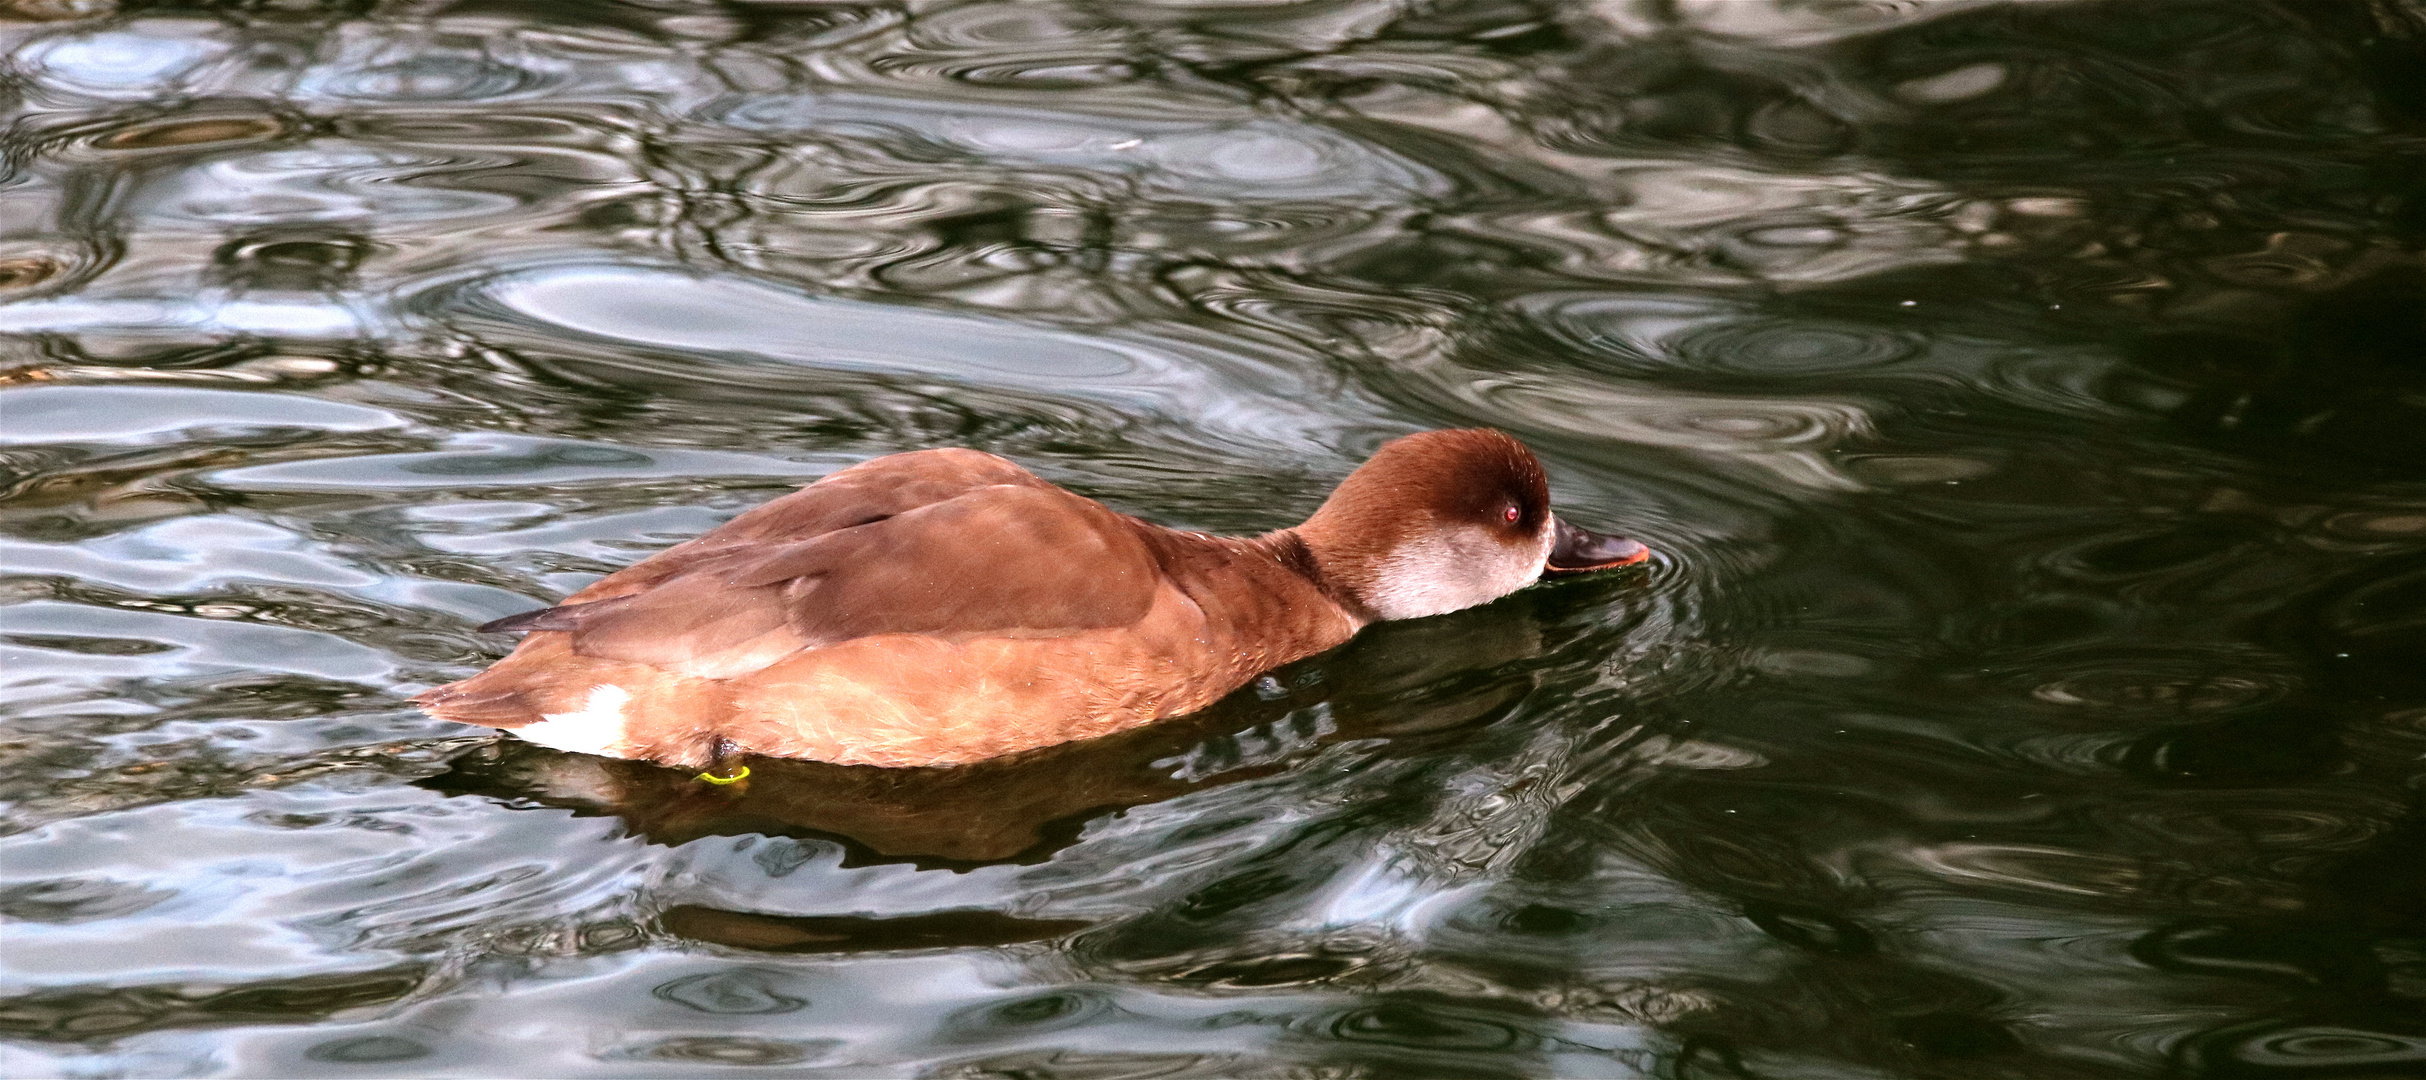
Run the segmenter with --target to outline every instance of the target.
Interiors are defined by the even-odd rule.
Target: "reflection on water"
[[[0,1030],[8,1075],[692,1075],[751,1065],[814,1076],[2376,1076],[2426,1064],[2426,471],[2420,128],[2426,9],[2411,1],[1787,3],[797,4],[202,3],[0,2],[12,120],[0,183]],[[494,657],[474,632],[843,464],[926,445],[981,446],[1125,510],[1189,528],[1252,531],[1295,521],[1380,440],[1418,427],[1497,424],[1538,448],[1576,520],[1645,537],[1660,562],[1366,635],[1181,722],[966,770],[898,772],[767,762],[745,791],[515,743],[422,717],[405,699]]]

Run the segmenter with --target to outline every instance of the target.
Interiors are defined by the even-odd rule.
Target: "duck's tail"
[[[482,726],[509,729],[540,722],[543,717],[537,706],[519,691],[484,689],[475,685],[481,677],[475,677],[448,684],[423,692],[412,699],[428,714],[439,719]]]

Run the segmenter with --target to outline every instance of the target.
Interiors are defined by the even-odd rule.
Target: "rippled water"
[[[2191,3],[1464,2],[844,4],[14,1],[0,4],[12,112],[0,189],[0,796],[0,1061],[8,1075],[856,1076],[2391,1076],[2426,1064],[2426,113],[2426,10],[2411,0]],[[984,447],[1125,511],[1193,529],[1255,531],[1294,522],[1382,438],[1462,423],[1502,426],[1542,452],[1566,512],[1660,550],[1652,570],[1557,583],[1461,615],[1377,628],[1191,719],[1007,762],[924,774],[773,762],[742,795],[422,718],[406,696],[476,669],[508,644],[473,632],[846,463],[929,445]]]

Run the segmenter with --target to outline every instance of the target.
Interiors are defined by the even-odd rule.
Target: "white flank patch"
[[[559,750],[606,756],[622,756],[609,751],[623,741],[625,730],[624,708],[632,696],[620,686],[602,683],[591,690],[583,708],[576,712],[543,714],[543,722],[505,730],[524,740]]]

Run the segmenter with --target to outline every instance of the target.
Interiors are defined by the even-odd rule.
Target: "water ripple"
[[[1826,453],[1869,432],[1872,421],[1866,408],[1854,402],[1719,397],[1643,387],[1620,387],[1547,373],[1517,372],[1474,374],[1439,371],[1432,376],[1435,391],[1458,402],[1466,413],[1514,430],[1547,430],[1569,436],[1682,450],[1755,466],[1776,481],[1822,491],[1859,491],[1865,486],[1842,472]]]
[[[1322,200],[1353,203],[1391,196],[1440,193],[1445,187],[1437,175],[1404,158],[1312,124],[1272,121],[1208,124],[1003,109],[963,103],[942,107],[915,99],[838,93],[804,97],[759,96],[716,112],[718,120],[750,132],[835,135],[884,140],[935,140],[988,161],[1077,169],[1091,173],[1136,175],[1147,184],[1189,197]]]
[[[210,36],[208,22],[147,18],[114,29],[50,37],[25,50],[23,60],[45,89],[86,96],[127,100],[148,100],[185,80],[199,68],[229,53],[229,45]]]

